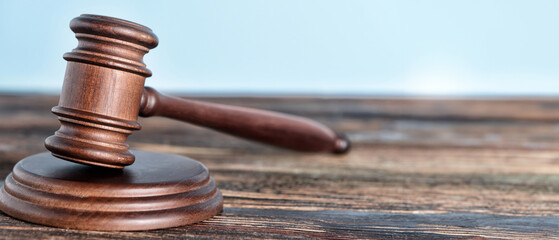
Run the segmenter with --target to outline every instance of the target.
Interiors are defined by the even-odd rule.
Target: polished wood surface
[[[196,161],[182,156],[144,151],[132,151],[136,158],[136,163],[124,169],[111,169],[68,162],[55,157],[46,152],[28,157],[18,162],[11,173],[6,179],[0,195],[0,210],[9,215],[20,219],[40,224],[65,228],[113,231],[149,230],[175,227],[199,222],[214,216],[222,210],[222,196],[215,183],[204,166]]]
[[[398,99],[392,98],[370,99],[246,98],[195,98],[189,95],[190,99],[272,110],[316,119],[338,132],[346,132],[354,144],[352,151],[345,155],[314,154],[293,152],[238,139],[202,128],[159,117],[139,119],[143,129],[132,134],[128,141],[130,148],[182,155],[198,160],[209,169],[224,197],[224,209],[221,214],[197,224],[169,229],[137,232],[106,232],[58,229],[29,223],[0,214],[0,238],[27,239],[89,239],[274,238],[333,238],[442,239],[494,238],[517,239],[559,239],[559,127],[559,99]],[[45,151],[41,142],[60,126],[48,109],[58,101],[58,96],[26,95],[1,95],[0,103],[0,176],[4,179],[18,160]]]
[[[82,15],[70,21],[70,27],[78,40],[78,46],[70,52],[64,54],[64,59],[68,61],[62,90],[58,104],[51,111],[58,116],[61,126],[54,134],[45,140],[45,146],[53,155],[63,159],[75,162],[111,168],[122,168],[134,162],[134,156],[129,150],[126,139],[132,132],[141,128],[137,121],[141,98],[146,77],[151,76],[151,72],[143,62],[144,55],[158,44],[157,36],[148,28],[135,23],[119,19],[94,15]]]
[[[126,20],[102,16],[84,14],[72,20],[70,26],[78,41],[78,46],[69,53],[64,54],[64,59],[68,61],[63,87],[58,105],[51,110],[58,116],[61,126],[54,134],[45,140],[45,146],[54,156],[74,162],[110,168],[122,168],[134,162],[134,155],[130,153],[126,139],[134,130],[138,130],[142,127],[137,123],[138,115],[149,116],[155,115],[168,117],[215,129],[219,131],[281,147],[304,151],[344,153],[349,149],[349,141],[341,135],[336,135],[333,131],[321,124],[308,119],[260,110],[184,100],[163,95],[151,88],[144,88],[145,79],[152,74],[143,62],[143,56],[158,44],[158,38],[149,28]]]
[[[321,124],[307,118],[298,117],[280,113],[250,108],[183,99],[164,95],[151,88],[146,86],[140,107],[140,117],[161,116],[180,120],[200,126],[206,127],[236,136],[276,146],[300,151],[319,152],[346,153],[350,147],[349,141],[342,135],[335,134],[332,130]]]

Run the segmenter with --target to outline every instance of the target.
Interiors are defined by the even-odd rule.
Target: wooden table
[[[398,98],[354,99],[280,98],[203,98],[209,101],[269,109],[313,118],[341,132],[346,132],[354,144],[351,153],[343,156],[291,152],[249,142],[178,122],[159,118],[141,119],[143,129],[129,137],[132,148],[185,155],[199,160],[208,167],[224,195],[225,207],[222,214],[199,224],[163,230],[139,232],[103,232],[60,229],[31,224],[0,214],[0,238],[27,239],[68,239],[241,238],[444,238],[511,238],[526,239],[559,238],[559,99],[412,99]],[[57,96],[23,95],[1,95],[0,100],[0,177],[4,178],[18,160],[28,155],[44,151],[43,140],[58,128],[59,124],[49,109],[57,104]]]

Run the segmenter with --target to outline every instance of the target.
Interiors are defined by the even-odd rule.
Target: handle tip
[[[351,144],[350,140],[346,136],[342,134],[338,134],[335,143],[335,147],[333,151],[332,152],[336,154],[342,154],[346,153],[350,150],[351,146]]]

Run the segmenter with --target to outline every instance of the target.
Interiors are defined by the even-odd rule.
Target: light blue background
[[[145,61],[154,74],[146,83],[164,91],[215,93],[275,93],[360,94],[501,95],[513,94],[534,95],[559,93],[559,0],[386,0],[382,1],[328,0],[307,1],[303,0],[266,1],[262,0],[184,1],[14,1],[0,0],[0,91],[59,93],[66,65],[61,55],[73,49],[78,43],[68,26],[70,20],[83,13],[106,15],[133,21],[150,27],[159,37],[160,45],[146,56]]]

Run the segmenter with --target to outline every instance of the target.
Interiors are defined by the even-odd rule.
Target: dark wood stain
[[[273,110],[310,116],[340,132],[346,132],[354,144],[352,152],[344,156],[291,152],[232,137],[176,121],[160,118],[139,119],[143,129],[132,134],[128,141],[132,148],[183,155],[198,160],[208,167],[224,197],[224,209],[222,213],[202,223],[172,229],[137,232],[105,232],[59,229],[28,223],[0,214],[0,238],[24,239],[37,238],[88,239],[251,238],[301,238],[448,239],[546,239],[559,238],[559,126],[559,114],[542,108],[542,104],[559,100],[510,100],[509,115],[502,111],[497,119],[492,109],[507,105],[507,100],[461,100],[458,105],[456,100],[373,99],[251,98],[196,98],[206,101]],[[57,96],[0,96],[0,174],[4,179],[16,162],[27,156],[45,151],[42,141],[60,126],[50,112],[41,108],[56,105]],[[369,108],[379,112],[397,112],[404,106],[420,105],[426,111],[409,114],[428,115],[431,119],[404,118],[400,119],[346,116],[335,113],[340,109],[367,112]],[[463,120],[457,121],[444,119],[450,113],[430,107],[444,105],[455,115],[464,116]],[[468,114],[481,118],[486,115],[492,121],[475,121]],[[513,106],[522,106],[527,115],[521,115]],[[13,103],[19,108],[5,107]]]

